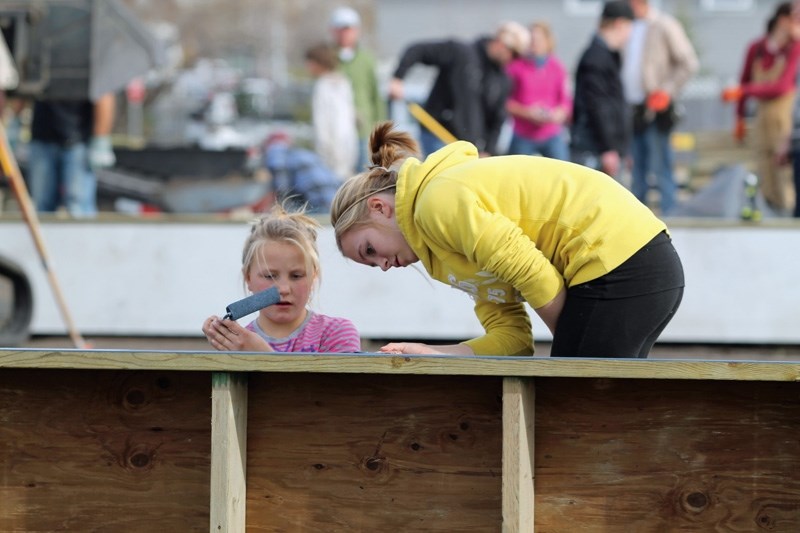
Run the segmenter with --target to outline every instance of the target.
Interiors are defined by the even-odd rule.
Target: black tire
[[[12,290],[11,295],[12,312],[9,320],[0,324],[0,347],[12,347],[22,345],[29,337],[29,330],[33,313],[33,295],[30,283],[25,273],[20,266],[6,258],[0,256],[0,278],[4,278],[10,282]]]

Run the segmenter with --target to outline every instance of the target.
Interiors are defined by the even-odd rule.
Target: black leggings
[[[557,357],[646,358],[650,350],[679,307],[683,293],[683,272],[680,260],[669,238],[662,233],[613,271],[598,279],[568,288],[565,305],[558,319],[550,356]]]

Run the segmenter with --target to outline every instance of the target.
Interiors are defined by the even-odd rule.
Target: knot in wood
[[[767,513],[767,511],[762,509],[758,514],[756,518],[756,524],[759,529],[770,530],[776,528],[776,521],[774,517]]]
[[[138,408],[146,403],[146,398],[145,394],[142,390],[138,389],[130,389],[125,393],[124,398],[125,403],[128,407],[133,408]]]
[[[133,467],[138,469],[147,468],[150,464],[152,460],[151,454],[143,452],[136,452],[129,457],[128,461],[129,465]]]
[[[686,502],[689,508],[694,511],[701,511],[707,507],[708,503],[708,499],[706,495],[702,492],[695,491],[690,493],[686,497]]]

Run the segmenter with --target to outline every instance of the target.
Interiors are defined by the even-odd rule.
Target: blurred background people
[[[414,64],[423,64],[438,68],[438,74],[424,106],[425,110],[457,139],[471,141],[482,154],[497,154],[497,142],[506,118],[505,105],[512,86],[504,68],[514,59],[527,52],[530,40],[529,32],[525,27],[515,22],[502,23],[492,37],[479,37],[473,43],[454,40],[426,41],[413,44],[404,50],[389,85],[389,97],[400,100],[405,98],[402,80]],[[429,154],[444,145],[443,141],[423,127],[420,134],[421,147],[424,153]]]
[[[537,21],[530,26],[531,46],[527,53],[512,61],[507,69],[512,85],[511,92],[506,108],[513,121],[513,133],[508,152],[512,154],[539,155],[564,160],[570,159],[563,126],[571,113],[572,103],[567,72],[560,60],[554,55],[555,39],[549,24],[543,21]]]
[[[790,135],[786,141],[780,155],[780,160],[784,162],[790,162],[792,171],[794,200],[793,217],[800,218],[800,98],[795,97],[792,119],[792,127]]]
[[[327,44],[319,44],[308,49],[305,56],[307,70],[315,79],[313,87],[311,111],[315,149],[328,167],[343,181],[354,173],[358,156],[358,133],[356,127],[356,113],[351,85],[347,77],[337,70],[338,60],[335,49]]]
[[[102,96],[95,102],[87,100],[78,101],[38,100],[34,101],[29,146],[27,183],[37,211],[52,212],[63,206],[72,217],[91,217],[97,214],[97,183],[94,169],[114,166],[115,158],[110,137],[115,117],[115,95],[110,93]]]
[[[793,217],[800,218],[800,99],[795,95],[793,110],[791,135],[785,140],[780,156],[781,160],[791,162],[792,168],[794,191],[794,202]],[[800,0],[793,0],[791,7],[791,15],[794,20],[800,17]],[[800,83],[800,76],[798,76],[797,83]]]
[[[278,131],[269,136],[264,143],[262,155],[264,167],[271,173],[275,202],[298,209],[304,207],[309,213],[325,213],[329,211],[331,202],[341,182],[338,177],[320,158],[316,152],[296,145],[288,132]]]
[[[630,38],[625,49],[622,73],[623,85],[627,101],[632,106],[633,124],[631,153],[632,161],[632,191],[639,200],[646,204],[650,185],[647,180],[651,173],[655,175],[660,196],[660,214],[669,214],[676,202],[676,186],[674,174],[673,152],[670,141],[672,132],[679,118],[674,101],[685,84],[699,68],[699,62],[694,49],[680,22],[672,16],[653,7],[648,0],[629,0],[635,17]]]
[[[627,42],[631,31],[634,14],[627,1],[611,1],[604,4],[597,32],[581,56],[576,72],[571,143],[572,158],[577,163],[600,170],[615,178],[619,177],[622,159],[627,153],[630,136],[629,117],[621,80],[621,51]]]
[[[368,137],[373,125],[386,119],[386,102],[381,92],[377,74],[376,60],[372,52],[364,46],[361,40],[361,20],[359,14],[352,8],[344,6],[332,11],[329,22],[330,27],[337,49],[340,69],[349,79],[352,87],[359,141],[357,171],[363,170],[368,160],[367,147]]]
[[[742,69],[739,86],[728,89],[723,93],[723,99],[737,101],[734,137],[742,142],[746,135],[745,120],[748,99],[755,99],[757,103],[754,129],[756,157],[761,191],[770,207],[781,213],[789,213],[794,207],[794,193],[788,167],[781,162],[780,154],[791,132],[793,107],[796,89],[796,80],[800,55],[800,18],[796,12],[793,16],[791,1],[779,4],[767,25],[767,34],[749,44]]]

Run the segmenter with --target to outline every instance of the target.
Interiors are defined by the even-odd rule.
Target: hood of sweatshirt
[[[395,200],[395,215],[399,227],[409,245],[429,272],[431,264],[431,252],[416,222],[416,207],[426,188],[440,175],[453,167],[479,158],[479,153],[475,145],[465,141],[457,141],[446,146],[433,153],[423,161],[413,158],[407,159],[399,169]]]

